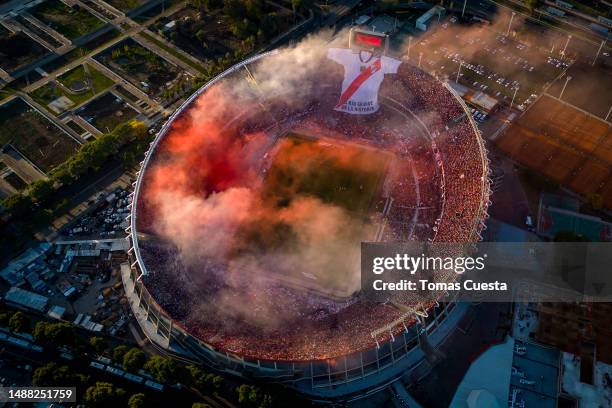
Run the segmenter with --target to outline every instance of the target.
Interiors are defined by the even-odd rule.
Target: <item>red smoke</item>
[[[180,250],[184,261],[193,264],[209,257],[223,262],[239,248],[243,249],[251,244],[238,241],[254,235],[265,242],[283,241],[283,236],[274,236],[279,228],[289,229],[299,249],[278,259],[279,254],[266,252],[265,256],[274,258],[274,264],[301,270],[311,267],[321,270],[337,256],[329,252],[347,244],[346,237],[350,237],[352,246],[358,249],[359,238],[355,228],[363,228],[362,219],[357,223],[340,207],[322,202],[316,197],[295,197],[287,207],[277,207],[274,201],[262,198],[264,154],[270,150],[270,136],[258,132],[246,133],[234,123],[244,123],[244,118],[232,120],[252,108],[249,98],[230,94],[225,87],[217,86],[207,92],[183,117],[177,120],[158,148],[157,157],[150,169],[144,184],[145,204],[156,223],[151,226],[156,234],[174,243]],[[273,157],[275,164],[305,171],[308,164],[319,152],[308,142]],[[326,160],[334,160],[338,166],[348,167],[368,166],[363,157],[358,157],[357,149],[346,146],[326,149]],[[276,144],[289,143],[285,138]]]

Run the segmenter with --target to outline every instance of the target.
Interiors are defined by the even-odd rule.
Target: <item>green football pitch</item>
[[[317,197],[323,202],[339,206],[349,211],[365,216],[369,211],[370,205],[377,194],[392,159],[390,153],[369,147],[331,139],[315,139],[295,134],[290,134],[279,140],[273,160],[265,180],[264,195],[276,200],[278,206],[288,206],[293,198],[304,195]]]

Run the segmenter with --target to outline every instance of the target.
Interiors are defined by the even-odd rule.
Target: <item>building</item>
[[[147,184],[143,180],[155,158],[155,149],[162,139],[170,134],[173,119],[180,115],[215,82],[242,70],[245,65],[271,55],[263,54],[236,65],[212,80],[186,101],[160,131],[147,154],[131,197],[128,233],[129,245],[128,253],[129,263],[121,265],[121,274],[126,296],[135,317],[145,335],[168,354],[204,364],[216,370],[257,381],[281,382],[314,399],[332,401],[349,401],[367,396],[387,387],[401,376],[424,367],[435,352],[436,347],[445,341],[469,310],[471,304],[455,302],[453,297],[430,303],[426,309],[420,310],[410,307],[401,308],[396,306],[393,314],[386,310],[384,317],[371,311],[377,307],[389,307],[384,304],[369,305],[369,313],[351,314],[362,323],[370,318],[366,325],[353,325],[364,340],[361,344],[351,337],[344,343],[329,341],[331,347],[346,346],[340,350],[333,349],[333,355],[323,355],[318,344],[311,348],[312,352],[304,357],[294,354],[284,357],[293,351],[283,335],[273,336],[272,341],[282,341],[283,345],[277,348],[286,354],[281,358],[259,349],[261,343],[270,339],[254,336],[246,339],[248,347],[243,346],[239,352],[226,346],[176,314],[186,299],[177,294],[176,288],[155,279],[176,276],[166,265],[177,265],[175,251],[145,227],[155,218],[145,218],[146,206],[140,199]],[[448,224],[440,224],[436,230],[438,236],[461,234],[469,234],[467,239],[475,241],[479,239],[488,206],[489,189],[488,178],[488,163],[483,155],[478,155],[476,164],[481,173],[474,172],[474,179],[455,177],[458,190],[472,182],[481,194],[469,194],[477,216],[468,220],[467,228],[456,228],[457,217],[448,217]],[[478,152],[485,152],[482,140],[472,123],[464,116],[466,127],[448,130],[469,140]],[[465,109],[465,105],[446,86],[431,76],[414,82],[414,86],[421,87],[425,80],[435,82],[440,94]],[[309,325],[307,330],[297,330],[293,332],[311,346],[313,342],[309,337],[314,331],[314,325]],[[320,329],[335,336],[340,333],[334,326],[337,321]],[[452,163],[461,167],[465,162],[453,156]],[[433,109],[441,105],[439,99],[429,101]],[[443,161],[448,153],[444,152],[437,157]],[[468,129],[465,134],[457,134],[461,129]],[[455,215],[448,205],[443,208]],[[387,110],[396,113],[401,107]],[[298,319],[309,318],[299,314]],[[244,337],[253,335],[248,331]],[[322,83],[317,75],[317,83]]]
[[[590,215],[579,213],[580,202],[576,199],[564,198],[549,194],[542,194],[539,204],[537,230],[538,234],[547,238],[552,239],[560,232],[572,231],[579,236],[583,236],[593,242],[605,241],[612,240],[612,223],[607,222],[598,217]]]
[[[21,286],[26,283],[25,274],[29,272],[26,268],[44,255],[52,248],[50,243],[45,242],[40,244],[33,248],[28,249],[25,253],[18,258],[10,262],[9,265],[0,272],[0,276],[8,283],[12,286]]]
[[[487,113],[492,113],[498,105],[498,100],[492,97],[481,91],[468,93],[465,98],[466,102],[483,111]]]
[[[560,353],[557,349],[544,347],[533,343],[519,341],[507,336],[506,342],[491,345],[480,355],[472,363],[458,387],[450,406],[452,408],[499,408],[508,406],[512,408],[527,407],[556,408],[559,394],[558,379],[559,379]]]
[[[416,20],[415,27],[422,31],[427,31],[434,17],[437,17],[438,21],[445,13],[445,8],[437,5],[430,9]]]
[[[475,91],[454,81],[448,81],[449,86],[464,100],[470,105],[489,114],[497,108],[499,104],[498,100],[481,91]]]
[[[567,401],[564,406],[593,407],[607,407],[612,406],[612,383],[610,380],[612,377],[612,365],[603,363],[599,361],[586,361],[582,358],[569,353],[562,353],[561,395],[560,400]]]
[[[48,298],[44,296],[25,290],[16,287],[12,287],[5,295],[5,301],[18,307],[22,307],[40,312],[43,312],[47,307],[48,302]]]
[[[59,320],[63,320],[66,310],[66,308],[60,306],[54,305],[55,306],[51,306],[47,313],[49,316],[55,319]]]

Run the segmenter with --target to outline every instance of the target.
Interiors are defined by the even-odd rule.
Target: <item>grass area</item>
[[[378,150],[340,143],[332,140],[314,140],[295,135],[291,135],[280,141],[270,169],[266,177],[264,195],[275,200],[279,206],[287,206],[295,196],[305,195],[317,197],[324,202],[339,206],[362,215],[367,214],[371,203],[386,172],[389,155]]]
[[[154,36],[150,34],[143,31],[139,34],[178,59],[201,73],[205,73],[206,71],[204,68],[203,64],[194,62],[189,58],[175,49],[174,47],[166,45],[163,41],[161,41]]]
[[[0,107],[0,145],[10,144],[43,171],[46,172],[72,155],[77,151],[79,145],[63,131],[52,123],[19,97]]]
[[[59,97],[64,96],[71,100],[74,106],[79,105],[113,85],[113,81],[102,73],[91,66],[80,65],[63,74],[56,79],[59,84],[49,82],[33,91],[29,94],[33,99],[42,105],[48,108],[48,104]],[[89,87],[84,92],[76,93],[69,90],[70,86],[77,81],[87,83]],[[52,113],[56,113],[51,110]]]
[[[75,39],[91,32],[103,26],[104,22],[77,5],[71,7],[59,0],[47,0],[29,10],[31,14],[44,23],[67,38],[71,40]]]
[[[73,81],[88,81],[89,79],[93,94],[97,93],[111,86],[115,82],[91,66],[81,65],[73,69],[58,77],[58,81],[68,88]]]

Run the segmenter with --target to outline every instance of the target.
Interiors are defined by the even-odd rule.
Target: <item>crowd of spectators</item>
[[[336,89],[325,87],[310,100],[296,107],[272,101],[260,112],[261,123],[256,122],[254,114],[245,116],[242,131],[246,133],[262,128],[272,132],[289,127],[363,143],[393,152],[394,159],[380,193],[379,204],[390,199],[390,206],[376,204],[373,219],[384,225],[381,241],[427,240],[433,242],[472,242],[479,238],[488,205],[488,165],[481,139],[460,103],[446,86],[415,67],[402,65],[394,81],[386,81],[380,91],[381,109],[372,115],[348,115],[331,110],[338,96]],[[181,326],[213,347],[254,359],[296,361],[328,359],[370,348],[405,329],[401,324],[378,336],[379,329],[405,316],[405,311],[390,303],[373,303],[356,295],[350,299],[337,300],[270,280],[269,284],[228,286],[223,280],[225,265],[208,265],[197,270],[182,264],[176,250],[165,244],[149,240],[140,242],[142,256],[149,273],[143,278],[146,288],[156,302]],[[223,304],[217,296],[224,292],[223,303],[229,299],[247,306],[248,312],[233,312],[215,309]],[[142,213],[140,231],[148,231],[147,223],[154,221],[145,203],[136,206]],[[433,305],[429,302],[419,307],[426,309]],[[405,325],[415,322],[406,317]]]

